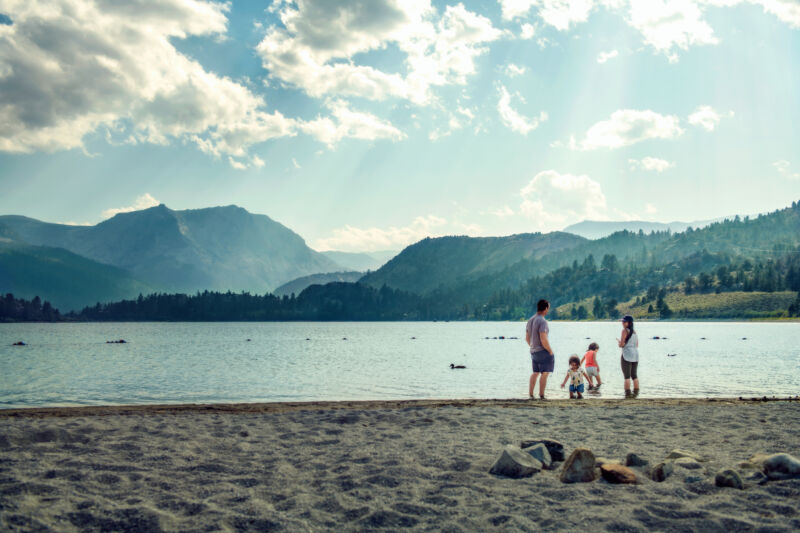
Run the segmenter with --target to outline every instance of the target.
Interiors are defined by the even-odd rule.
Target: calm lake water
[[[0,324],[0,408],[65,405],[245,402],[374,399],[465,398],[526,398],[530,363],[522,322],[404,322],[400,323],[146,323]],[[800,323],[698,323],[654,322],[639,324],[641,397],[714,397],[748,395],[797,395],[800,390]],[[571,353],[582,355],[590,341],[598,342],[603,397],[621,397],[622,387],[619,349],[614,346],[620,331],[619,323],[551,322],[551,342],[556,354],[556,370],[547,387],[550,398],[569,396],[559,388]],[[107,340],[123,338],[128,344],[105,344]],[[466,365],[466,370],[450,370],[449,363]],[[10,346],[19,339],[29,344],[23,347]]]

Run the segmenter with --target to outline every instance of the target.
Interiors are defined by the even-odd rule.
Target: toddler
[[[585,368],[589,385],[589,391],[599,389],[602,383],[599,373],[599,366],[597,363],[597,353],[599,350],[599,345],[593,341],[588,347],[588,349],[579,363],[583,365],[585,360]],[[598,384],[594,385],[592,380],[593,376],[597,381]]]
[[[574,399],[577,395],[578,400],[583,398],[582,394],[584,391],[583,376],[586,376],[588,381],[588,376],[583,370],[580,365],[580,360],[577,355],[573,354],[569,359],[570,368],[567,373],[565,378],[561,385],[563,389],[568,380],[570,381],[569,389],[570,393],[570,399]]]

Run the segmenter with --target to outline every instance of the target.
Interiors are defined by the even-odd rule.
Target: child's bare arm
[[[564,387],[566,383],[569,378],[569,373],[568,371],[561,385],[561,388],[565,388]]]

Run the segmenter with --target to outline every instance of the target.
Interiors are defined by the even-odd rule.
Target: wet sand
[[[522,531],[797,531],[800,527],[800,479],[745,484],[745,490],[715,487],[714,474],[722,468],[734,468],[746,476],[753,471],[737,465],[756,453],[786,452],[800,457],[800,405],[799,401],[681,400],[588,400],[583,401],[471,400],[390,401],[204,405],[123,406],[0,410],[0,529],[18,531],[292,531],[399,529],[442,531],[482,531],[492,529]],[[701,455],[700,469],[679,468],[662,483],[650,480],[647,467],[634,467],[639,484],[614,485],[602,480],[566,485],[559,480],[559,470],[546,470],[524,479],[509,479],[487,473],[505,445],[536,438],[561,440],[568,454],[576,447],[586,447],[602,458],[621,459],[631,451],[656,464],[676,447]]]

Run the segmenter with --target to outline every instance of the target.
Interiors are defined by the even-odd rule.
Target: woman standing
[[[622,320],[623,329],[618,343],[620,348],[622,348],[621,359],[621,364],[624,380],[625,398],[636,398],[639,394],[639,383],[637,371],[639,358],[638,349],[638,336],[634,329],[634,319],[629,315],[625,315]],[[631,392],[630,385],[630,380],[633,380],[633,392]]]

